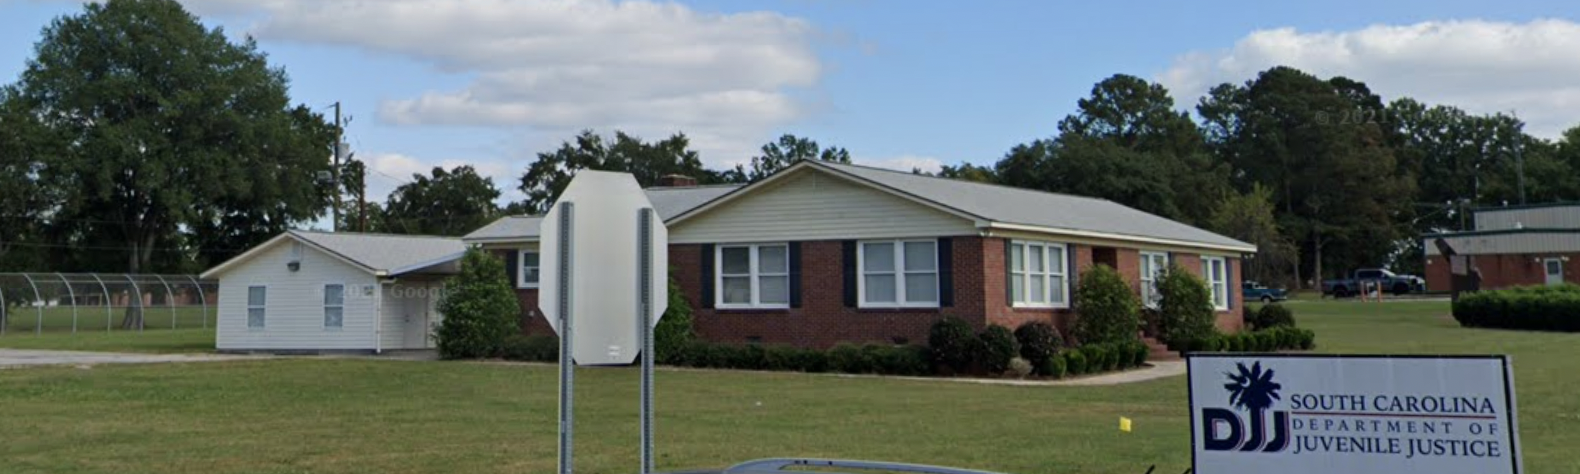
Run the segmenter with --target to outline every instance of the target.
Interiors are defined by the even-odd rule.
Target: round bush
[[[1075,322],[1075,335],[1081,345],[1129,340],[1135,337],[1140,322],[1138,297],[1117,271],[1106,265],[1099,264],[1092,267],[1080,275],[1074,306],[1075,312],[1080,315]]]
[[[1144,343],[1136,342],[1132,346],[1133,356],[1131,363],[1131,367],[1139,367],[1144,365],[1152,349]]]
[[[445,316],[435,331],[438,352],[444,359],[474,359],[500,356],[508,339],[514,334],[519,334],[518,321],[520,310],[514,290],[507,280],[503,261],[486,251],[474,248],[465,252],[460,264],[460,273],[446,281],[446,290],[437,303],[437,310]]]
[[[860,346],[848,343],[840,343],[828,351],[829,367],[834,371],[839,372],[857,374],[869,373],[873,371],[873,364],[865,350]]]
[[[940,319],[932,325],[929,332],[928,347],[931,351],[933,362],[941,369],[951,374],[967,372],[981,350],[982,342],[968,323],[956,317],[947,316]]]
[[[1042,375],[1056,379],[1062,378],[1067,375],[1069,369],[1067,360],[1063,355],[1055,354],[1046,360]]]
[[[1025,359],[1020,357],[1015,357],[1010,361],[1008,373],[1013,375],[1018,378],[1024,378],[1030,375],[1033,371],[1032,364]]]
[[[1157,283],[1158,290],[1162,298],[1159,304],[1159,324],[1160,338],[1165,342],[1180,340],[1190,340],[1206,337],[1214,332],[1215,317],[1209,288],[1203,280],[1176,265],[1171,265]]]
[[[1251,322],[1250,328],[1255,331],[1259,331],[1282,327],[1292,327],[1296,326],[1295,320],[1292,313],[1286,306],[1279,304],[1268,304],[1263,306],[1255,314]]]
[[[1077,376],[1087,373],[1087,359],[1083,352],[1078,350],[1072,350],[1063,353],[1068,373],[1073,376]]]
[[[1014,335],[1020,345],[1019,355],[1029,361],[1046,361],[1051,359],[1063,345],[1062,339],[1056,329],[1050,324],[1043,322],[1031,322],[1023,325],[1016,329]],[[1037,371],[1046,375],[1042,368],[1038,368]]]
[[[1225,336],[1226,348],[1226,352],[1246,352],[1245,337],[1241,334],[1233,334]]]
[[[1009,367],[1009,363],[1020,353],[1020,346],[1013,334],[1007,327],[996,325],[991,325],[979,335],[982,342],[981,346],[980,361],[982,368],[992,374],[1003,374]]]

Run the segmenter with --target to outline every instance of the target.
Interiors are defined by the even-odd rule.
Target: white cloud
[[[853,161],[857,164],[876,167],[909,172],[918,169],[924,172],[935,173],[941,170],[944,161],[933,157],[910,155],[902,155],[894,157],[878,158],[854,158]]]
[[[1563,129],[1580,123],[1580,58],[1580,24],[1557,19],[1516,23],[1494,22],[1480,20],[1427,22],[1401,26],[1377,25],[1351,31],[1302,32],[1292,28],[1254,31],[1225,51],[1197,51],[1182,56],[1157,79],[1171,89],[1182,104],[1192,106],[1210,87],[1226,82],[1240,84],[1274,65],[1288,65],[1322,77],[1340,75],[1364,82],[1387,100],[1407,96],[1427,103],[1453,105],[1478,114],[1515,111],[1528,123],[1527,132],[1553,138]]]
[[[257,14],[251,33],[262,39],[345,46],[404,57],[430,65],[437,71],[463,75],[473,82],[458,90],[431,90],[419,96],[385,100],[378,109],[381,121],[403,125],[466,125],[520,127],[567,135],[589,127],[607,133],[616,128],[653,138],[684,130],[709,162],[732,161],[748,155],[770,131],[802,116],[803,108],[789,94],[789,90],[815,86],[823,70],[811,47],[815,32],[807,22],[773,13],[715,14],[695,11],[681,4],[646,1],[576,0],[525,1],[503,0],[329,0],[190,0],[196,11],[236,15]]]

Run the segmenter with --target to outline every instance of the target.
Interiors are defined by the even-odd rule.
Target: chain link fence
[[[73,333],[85,331],[131,331],[211,327],[216,314],[218,281],[200,279],[195,275],[78,273],[0,273],[0,336],[11,334]]]

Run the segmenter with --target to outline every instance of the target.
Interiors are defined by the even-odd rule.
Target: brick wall
[[[515,291],[520,309],[520,324],[522,331],[526,334],[540,334],[553,335],[554,331],[538,307],[538,290],[516,288]],[[505,249],[487,249],[491,253],[502,260],[506,260],[509,254],[519,251],[518,249]],[[514,271],[514,269],[506,268],[507,272]]]
[[[1241,330],[1244,324],[1241,311],[1244,304],[1242,286],[1241,260],[1236,258],[1226,258],[1230,273],[1227,283],[1231,303],[1228,311],[1216,311],[1216,326],[1220,331],[1229,332],[1237,332]],[[1198,277],[1204,278],[1202,270],[1202,257],[1198,254],[1175,252],[1170,254],[1174,264],[1180,266],[1188,273]]]
[[[1580,253],[1567,254],[1517,254],[1477,255],[1471,256],[1474,267],[1480,270],[1482,278],[1481,288],[1493,289],[1517,286],[1542,285],[1546,283],[1545,259],[1567,257],[1569,261],[1563,263],[1565,282],[1580,284]],[[1448,257],[1432,256],[1428,258],[1425,275],[1428,291],[1451,291],[1451,271]]]

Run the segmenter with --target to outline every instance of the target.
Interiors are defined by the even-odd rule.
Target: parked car
[[[1359,269],[1354,272],[1352,278],[1329,280],[1323,280],[1322,285],[1323,294],[1338,297],[1346,297],[1355,295],[1359,293],[1363,282],[1374,285],[1382,290],[1401,295],[1410,293],[1423,292],[1425,288],[1425,282],[1423,278],[1413,275],[1399,275],[1385,269]]]
[[[1287,300],[1288,296],[1287,291],[1281,288],[1268,288],[1256,281],[1252,280],[1245,280],[1242,285],[1243,293],[1243,298],[1247,301],[1259,301],[1265,304]]]

